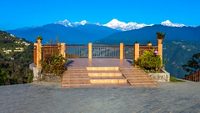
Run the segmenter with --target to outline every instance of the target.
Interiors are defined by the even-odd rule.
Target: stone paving
[[[125,88],[115,87],[93,88],[81,88],[67,89],[63,89],[56,85],[40,84],[36,83],[20,85],[0,86],[0,112],[3,113],[177,113],[181,112],[190,113],[200,113],[200,83],[186,82],[181,83],[167,83],[161,84],[159,88]]]
[[[79,58],[75,59],[70,59],[74,61],[69,65],[69,69],[71,67],[106,67],[104,66],[109,67],[131,67],[131,64],[127,62],[128,61],[124,59],[124,60],[117,59],[111,58],[94,58],[91,60],[90,60],[87,58]]]

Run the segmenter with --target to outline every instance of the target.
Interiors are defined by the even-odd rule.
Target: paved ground
[[[131,65],[128,61],[124,59],[124,60],[117,59],[111,58],[93,58],[92,60],[88,60],[88,58],[79,58],[75,59],[69,59],[73,61],[74,62],[70,63],[69,68],[72,67],[89,67],[87,66],[91,67],[89,66],[100,67],[114,67],[112,66],[117,67],[115,66],[120,67],[130,67]]]
[[[181,112],[190,113],[200,113],[200,83],[183,82],[185,83],[172,83],[162,84],[159,88],[155,89],[135,88],[99,88],[77,89],[62,89],[55,85],[50,85],[40,84],[42,85],[34,84],[19,85],[7,86],[0,86],[0,112],[3,113],[133,113],[137,112],[146,113],[172,113]]]

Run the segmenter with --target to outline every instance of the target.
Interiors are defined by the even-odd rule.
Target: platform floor
[[[68,65],[69,69],[71,67],[131,67],[131,63],[127,62],[129,61],[125,59],[123,60],[111,58],[93,58],[92,60],[88,60],[88,58],[79,58],[75,59],[69,59],[73,61],[73,62]]]

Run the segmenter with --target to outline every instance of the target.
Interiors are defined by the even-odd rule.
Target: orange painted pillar
[[[134,46],[134,60],[137,61],[139,57],[139,43],[135,43]]]
[[[122,43],[120,43],[120,60],[123,60],[124,58],[124,44]]]
[[[88,59],[91,60],[92,58],[92,43],[88,43]]]
[[[158,39],[158,55],[160,56],[161,60],[161,65],[163,65],[163,60],[162,62],[163,58],[163,39]]]
[[[42,52],[41,54],[42,50],[42,48],[41,39],[37,39],[37,43],[34,43],[35,52],[34,53],[34,62],[37,68],[41,68]]]

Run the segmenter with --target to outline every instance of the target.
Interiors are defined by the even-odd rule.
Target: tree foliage
[[[24,39],[19,38],[6,32],[0,31],[0,85],[6,85],[15,84],[28,83],[32,82],[33,78],[33,73],[29,68],[29,63],[30,65],[33,61],[33,44],[32,44]],[[3,51],[3,49],[8,50],[13,50],[18,47],[22,48],[25,50],[22,52],[13,52],[13,51],[9,54],[5,54]],[[27,45],[24,43],[27,43],[31,45]]]
[[[42,62],[42,72],[45,73],[49,73],[53,74],[57,76],[59,76],[66,70],[65,63],[65,58],[60,55],[53,55],[46,57]]]
[[[160,56],[156,55],[153,50],[149,51],[144,51],[144,52],[139,58],[136,62],[136,64],[140,66],[142,68],[148,71],[152,72],[156,72],[160,70],[161,68],[161,60]]]
[[[194,54],[192,57],[192,58],[189,59],[186,64],[182,65],[183,70],[184,70],[188,73],[185,75],[189,75],[195,72],[200,70],[200,53],[196,53],[198,54]]]
[[[157,32],[156,35],[157,33],[157,38],[160,39],[164,39],[165,37],[165,33],[161,32]]]

